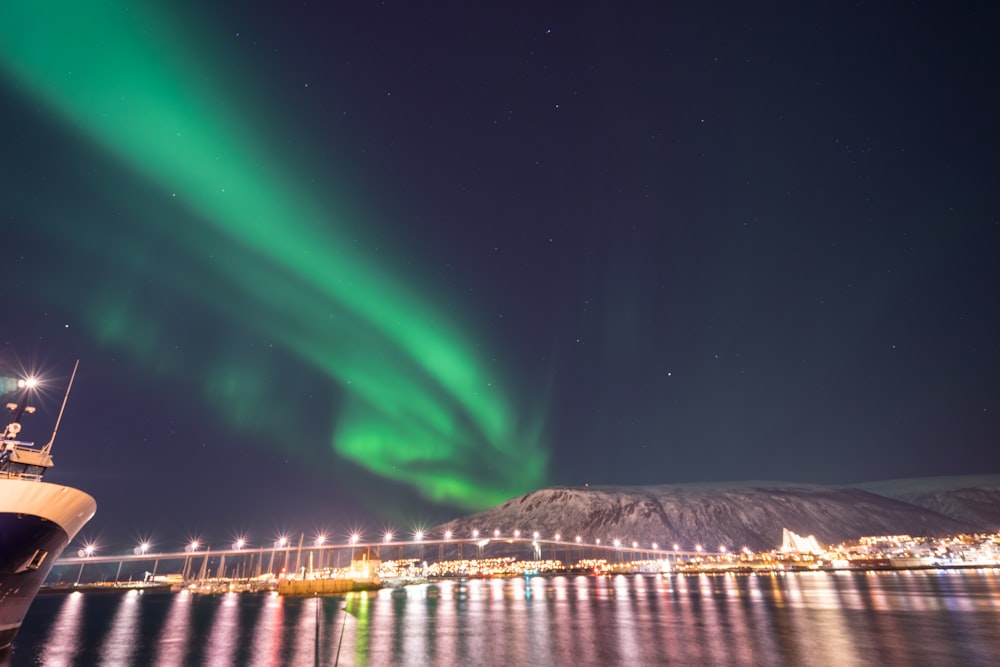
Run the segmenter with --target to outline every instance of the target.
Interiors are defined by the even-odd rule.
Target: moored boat
[[[19,440],[22,417],[35,411],[28,402],[35,393],[36,381],[31,378],[17,380],[15,391],[16,401],[6,404],[12,414],[0,441],[0,651],[9,648],[29,608],[56,559],[96,511],[96,503],[90,495],[71,487],[41,481],[43,476],[53,465],[51,449],[76,371],[75,366],[51,439],[42,447]]]

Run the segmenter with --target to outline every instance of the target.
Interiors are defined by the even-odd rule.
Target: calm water
[[[1000,663],[1000,570],[954,572],[860,573],[807,573],[780,575],[652,576],[520,578],[430,584],[336,599],[286,599],[271,595],[194,596],[186,593],[82,593],[38,597],[6,661],[13,665],[294,665],[333,664],[350,665],[706,665],[987,665]]]

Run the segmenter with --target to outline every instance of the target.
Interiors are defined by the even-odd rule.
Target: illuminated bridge
[[[304,533],[296,543],[286,537],[279,538],[270,546],[253,546],[240,539],[222,550],[193,540],[180,551],[155,551],[145,542],[136,546],[131,554],[101,554],[92,544],[81,548],[73,555],[56,560],[49,582],[82,583],[98,581],[136,581],[164,573],[179,574],[184,581],[210,578],[251,578],[267,573],[276,574],[347,567],[353,559],[367,556],[387,561],[411,559],[421,562],[437,562],[514,556],[526,560],[555,560],[569,566],[588,559],[602,559],[610,563],[662,561],[669,562],[708,556],[699,545],[693,550],[681,550],[678,544],[665,548],[656,543],[645,546],[620,540],[586,541],[578,537],[567,541],[558,536],[547,539],[534,534],[523,535],[518,532],[510,536],[486,536],[426,538],[419,534],[408,540],[395,540],[390,532],[379,541],[363,541],[357,533],[344,543],[331,543],[322,535],[306,544]]]

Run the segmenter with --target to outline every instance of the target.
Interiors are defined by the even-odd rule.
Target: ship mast
[[[54,428],[49,442],[41,449],[44,454],[49,454],[50,451],[55,439],[68,399],[79,364],[79,359],[77,359],[75,363],[71,376]]]

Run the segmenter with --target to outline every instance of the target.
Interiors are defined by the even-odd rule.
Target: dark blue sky
[[[162,52],[163,64],[188,73],[196,104],[220,104],[232,128],[305,196],[349,207],[355,223],[347,235],[362,254],[458,331],[484,366],[501,377],[510,420],[547,455],[544,484],[640,484],[757,479],[842,483],[899,477],[999,472],[1000,220],[996,9],[965,3],[946,8],[882,2],[832,8],[594,3],[559,3],[550,6],[384,3],[249,6],[220,2],[156,9],[186,41]],[[97,497],[100,511],[88,530],[123,541],[140,532],[263,532],[437,519],[456,513],[405,480],[425,472],[420,463],[393,481],[329,446],[352,390],[269,336],[270,296],[258,293],[259,314],[193,267],[192,245],[237,258],[248,241],[201,236],[195,215],[164,202],[166,185],[92,136],[71,109],[87,99],[86,88],[63,108],[37,97],[9,54],[0,87],[4,120],[1,214],[6,235],[7,316],[0,325],[6,366],[37,364],[63,376],[83,358],[50,479],[76,485]],[[242,425],[204,395],[199,369],[216,363],[220,344],[260,333],[255,353],[240,353],[244,371],[267,387]],[[137,294],[122,318],[150,338],[140,353],[90,318],[93,295],[122,284]],[[454,460],[426,464],[475,481],[502,463],[472,445]],[[46,398],[48,416],[58,410],[59,389]]]

